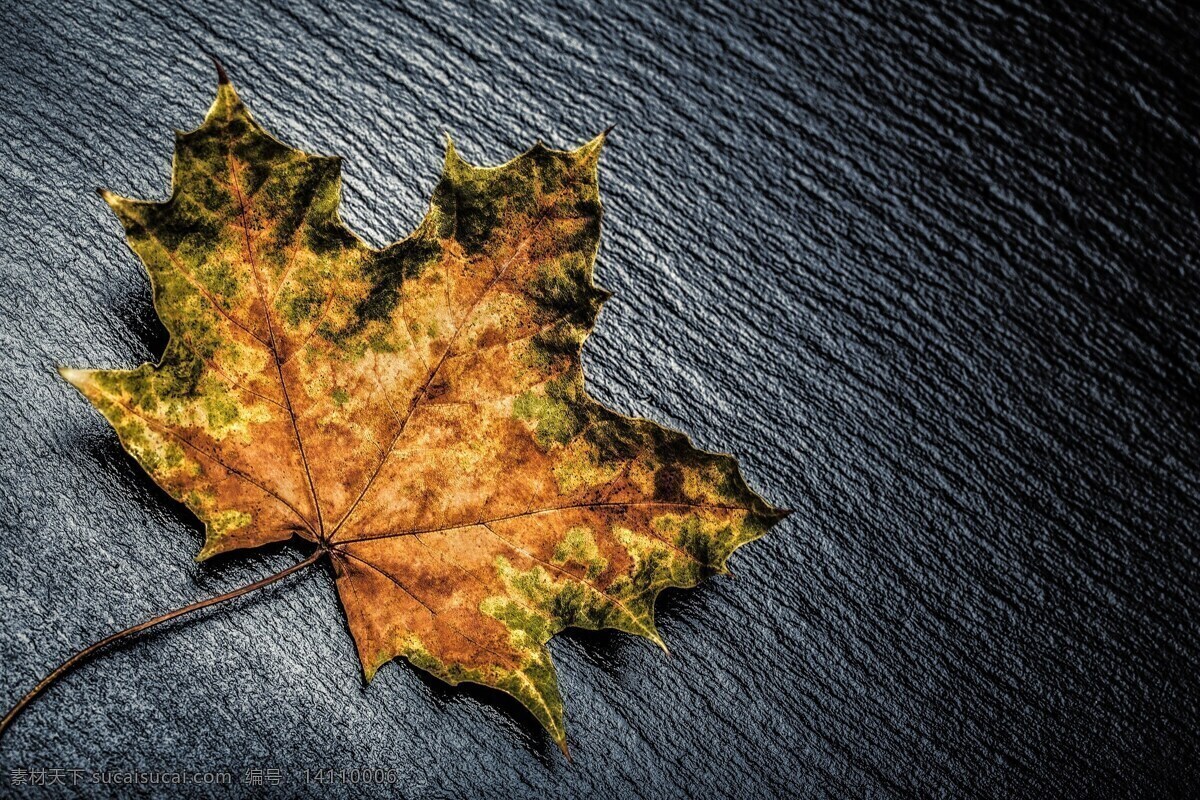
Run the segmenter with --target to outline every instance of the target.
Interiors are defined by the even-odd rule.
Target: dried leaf
[[[608,294],[592,282],[601,215],[596,172],[604,135],[569,153],[538,145],[499,168],[472,167],[450,145],[430,209],[412,236],[377,251],[360,240],[339,220],[340,160],[287,148],[257,125],[224,75],[215,101],[199,129],[176,136],[172,195],[164,202],[135,201],[102,191],[152,278],[155,307],[171,336],[160,363],[129,370],[63,370],[63,374],[107,417],[127,449],[154,479],[204,521],[208,537],[199,558],[301,536],[328,557],[367,679],[397,655],[452,684],[468,681],[500,689],[521,701],[565,748],[563,710],[547,640],[566,627],[619,629],[661,643],[654,622],[654,600],[663,587],[691,587],[783,516],[748,489],[731,457],[699,451],[679,432],[616,414],[586,393],[579,350]]]

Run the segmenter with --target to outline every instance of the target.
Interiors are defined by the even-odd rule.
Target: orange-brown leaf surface
[[[498,168],[472,167],[449,145],[429,212],[412,236],[378,251],[361,242],[339,219],[340,160],[287,148],[258,126],[226,79],[201,127],[176,137],[172,195],[164,202],[135,201],[103,192],[152,278],[155,307],[171,336],[160,363],[131,369],[61,371],[111,422],[125,447],[151,476],[206,524],[207,539],[199,558],[301,536],[327,555],[366,676],[399,655],[451,684],[470,680],[516,696],[564,746],[563,709],[546,641],[565,627],[620,629],[660,643],[653,615],[655,597],[665,586],[688,587],[723,567],[732,550],[762,535],[781,515],[746,487],[732,457],[699,451],[679,432],[616,414],[585,392],[579,350],[608,294],[592,282],[601,215],[596,174],[604,135],[571,152],[538,146]]]

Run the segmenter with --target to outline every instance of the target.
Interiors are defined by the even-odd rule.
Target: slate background
[[[571,147],[613,122],[619,125],[601,168],[607,214],[598,277],[615,292],[586,351],[591,390],[611,405],[687,430],[703,446],[737,453],[752,486],[796,514],[733,560],[737,575],[661,602],[661,626],[673,656],[619,634],[567,635],[554,641],[575,761],[568,764],[516,706],[484,691],[450,690],[397,663],[365,691],[329,574],[314,573],[120,647],[70,676],[29,710],[0,745],[0,796],[52,796],[10,786],[10,768],[286,770],[294,797],[307,767],[389,766],[404,780],[390,796],[802,796],[1157,797],[1200,793],[1198,629],[1198,235],[1200,16],[1179,3],[927,4],[900,2],[602,5],[579,2],[479,4],[59,2],[4,3],[0,78],[0,524],[0,696],[7,705],[77,647],[132,622],[242,584],[299,558],[287,547],[197,567],[200,527],[124,458],[108,425],[53,373],[52,365],[129,366],[155,357],[164,342],[141,269],[93,186],[151,198],[167,192],[172,129],[197,125],[215,89],[205,50],[219,54],[259,119],[291,145],[346,156],[345,218],[375,244],[401,237],[421,218],[440,163],[442,130],[454,132],[466,157],[496,164],[538,139]],[[240,786],[194,796],[248,796]]]

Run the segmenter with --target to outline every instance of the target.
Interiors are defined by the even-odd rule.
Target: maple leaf
[[[152,478],[204,522],[207,538],[198,559],[296,537],[316,545],[308,563],[328,558],[367,680],[398,655],[452,685],[467,681],[499,689],[522,702],[565,750],[563,707],[546,641],[566,627],[623,630],[657,642],[654,599],[665,587],[689,587],[724,567],[732,550],[760,536],[783,515],[747,488],[732,457],[700,451],[682,434],[611,411],[587,395],[580,348],[608,294],[592,282],[602,216],[596,175],[604,134],[572,152],[538,145],[500,167],[472,167],[449,145],[427,216],[410,237],[377,251],[360,240],[339,220],[340,160],[290,149],[256,124],[222,71],[216,99],[199,129],[176,135],[172,194],[163,202],[136,201],[102,191],[151,277],[155,308],[171,336],[160,362],[128,370],[61,370],[110,422],[127,450]]]

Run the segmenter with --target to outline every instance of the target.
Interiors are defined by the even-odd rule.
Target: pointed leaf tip
[[[443,167],[443,171],[445,172],[468,165],[458,152],[456,145],[450,132],[445,130],[443,133],[445,148]]]
[[[200,551],[194,557],[194,563],[202,563],[219,554],[221,551],[217,545],[217,541],[210,538],[208,534],[208,530],[206,530],[206,540]]]
[[[615,126],[614,125],[607,128],[593,138],[578,148],[575,153],[594,162],[598,162],[599,154],[603,148],[608,136]]]
[[[212,61],[217,72],[218,80],[218,85],[225,85],[230,83],[228,75],[219,59],[214,54],[208,53],[209,57]]]
[[[97,193],[101,198],[120,219],[124,219],[123,214],[131,205],[137,203],[137,201],[124,197],[104,188],[98,188]]]
[[[86,379],[88,370],[59,366],[57,370],[61,377],[74,385]]]

